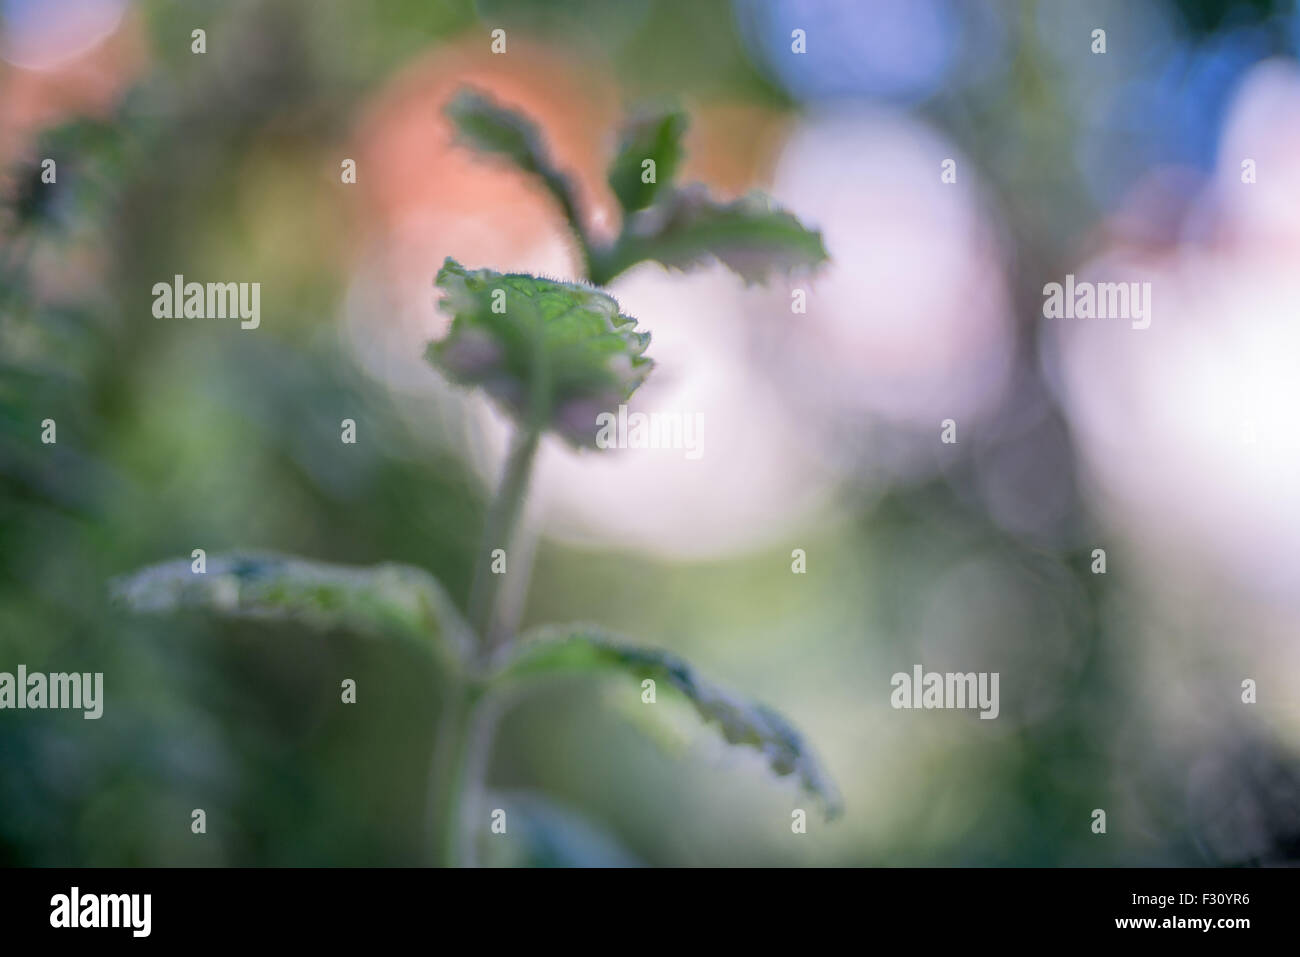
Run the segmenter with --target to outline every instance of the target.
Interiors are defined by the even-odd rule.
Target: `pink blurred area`
[[[554,51],[512,40],[510,56],[493,56],[477,36],[470,40],[444,47],[403,69],[373,100],[357,127],[358,181],[375,236],[419,257],[450,255],[474,267],[491,261],[504,270],[535,269],[542,264],[571,275],[575,262],[559,270],[553,240],[563,229],[560,211],[524,175],[481,157],[453,142],[453,130],[441,110],[461,87],[473,87],[532,117],[543,130],[557,165],[572,173],[582,203],[593,224],[608,220],[613,212],[608,195],[599,189],[609,145],[603,139],[616,114],[608,78],[574,68],[570,61]]]
[[[122,0],[82,0],[72,3],[52,2],[34,6],[34,13],[24,18],[21,26],[10,22],[0,34],[0,165],[8,165],[30,151],[35,136],[48,127],[75,116],[103,117],[111,111],[147,64],[147,48],[140,17]]]
[[[1002,394],[1012,355],[1013,326],[999,220],[974,167],[944,135],[905,113],[883,109],[858,109],[813,116],[800,124],[783,154],[774,189],[779,200],[821,225],[833,261],[811,286],[807,313],[780,324],[779,354],[785,357],[784,370],[831,412],[865,421],[877,418],[906,431],[920,431],[929,442],[947,417],[968,427],[991,411]],[[956,182],[943,183],[940,172],[946,159],[954,163]]]
[[[1094,257],[1074,270],[1080,277],[1108,281],[1150,280],[1152,287],[1152,324],[1146,331],[1104,320],[1049,320],[1045,360],[1066,405],[1095,498],[1110,521],[1165,580],[1228,584],[1254,596],[1291,603],[1300,595],[1300,383],[1300,275],[1294,266],[1300,253],[1300,74],[1293,63],[1269,60],[1255,67],[1243,84],[1230,111],[1214,175],[1188,201],[1187,174],[1176,170],[1155,171],[1136,189]],[[1166,238],[1135,241],[1126,223],[1151,220],[1153,210],[1176,226]],[[1254,161],[1256,182],[1243,182],[1243,162]]]

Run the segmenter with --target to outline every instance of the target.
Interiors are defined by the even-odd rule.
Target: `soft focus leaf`
[[[820,232],[806,228],[792,214],[776,206],[767,198],[756,193],[724,205],[711,199],[699,184],[672,192],[667,198],[634,216],[610,256],[597,272],[603,282],[639,261],[654,260],[670,268],[685,270],[715,258],[744,278],[747,283],[765,280],[769,275],[814,268],[828,260]]]
[[[631,213],[651,206],[659,192],[670,187],[682,158],[681,139],[687,125],[686,116],[678,111],[633,118],[624,128],[618,152],[610,167],[608,180],[625,213]],[[645,160],[654,161],[654,182],[645,182]]]
[[[487,837],[482,841],[483,863],[489,866],[566,867],[633,867],[641,865],[641,861],[627,850],[609,833],[581,814],[538,793],[526,791],[495,791],[483,796],[488,809],[500,808],[506,811],[508,826],[506,834]]]
[[[426,358],[455,382],[483,387],[528,429],[553,429],[575,445],[594,445],[597,415],[626,400],[648,375],[653,363],[642,355],[651,337],[635,331],[636,320],[621,314],[614,298],[592,287],[517,274],[502,274],[486,269],[470,271],[448,258],[435,280],[445,294],[441,307],[454,318],[447,337],[430,345]]]
[[[235,554],[206,557],[206,573],[195,574],[190,561],[182,559],[151,566],[112,581],[112,596],[136,612],[168,613],[190,608],[204,610],[229,618],[295,621],[319,630],[340,629],[375,637],[408,638],[444,657],[449,652],[462,659],[471,647],[469,630],[439,583],[421,568],[389,563],[366,567],[338,565],[275,555]]]
[[[605,671],[622,671],[639,681],[649,678],[680,691],[706,722],[716,722],[728,743],[754,747],[763,754],[772,770],[780,776],[795,774],[803,787],[823,800],[828,817],[836,817],[842,808],[837,788],[800,732],[776,711],[732,693],[703,678],[689,663],[664,650],[627,646],[594,626],[576,625],[543,627],[524,636],[499,673],[499,680],[505,684],[550,676],[596,674]]]
[[[482,152],[503,157],[524,172],[537,176],[560,204],[573,228],[581,234],[583,229],[573,182],[552,163],[537,125],[522,113],[499,105],[487,95],[472,89],[462,89],[447,105],[445,112],[455,127],[462,142]]]

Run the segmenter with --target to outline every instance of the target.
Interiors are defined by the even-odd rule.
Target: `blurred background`
[[[626,108],[677,102],[691,115],[684,175],[727,197],[762,188],[823,234],[832,261],[806,287],[807,314],[791,314],[790,285],[748,286],[718,265],[678,275],[643,263],[610,290],[652,335],[657,368],[633,408],[704,413],[704,452],[542,450],[528,516],[535,577],[520,601],[525,624],[587,619],[681,654],[719,682],[778,707],[806,732],[844,791],[846,816],[793,838],[789,812],[811,800],[691,719],[647,737],[634,682],[564,684],[523,701],[503,717],[487,776],[542,833],[508,862],[680,865],[1174,865],[1275,863],[1300,859],[1300,136],[1300,16],[1292,0],[1206,2],[1027,0],[376,0],[0,0],[0,670],[105,672],[105,713],[0,711],[0,862],[13,865],[426,864],[423,805],[442,690],[435,668],[405,647],[278,626],[131,617],[109,605],[106,581],[144,564],[247,546],[357,565],[392,559],[429,567],[462,606],[507,427],[491,406],[442,382],[420,354],[445,328],[430,285],[441,260],[572,278],[580,264],[557,208],[531,181],[454,145],[440,108],[466,82],[533,116],[580,191],[595,231],[614,231],[619,213],[603,177]],[[153,318],[151,286],[179,273],[197,281],[261,281],[261,328]],[[919,663],[928,670],[1000,672],[1001,715],[891,709],[889,676]],[[1042,319],[1044,283],[1079,279],[1152,282],[1153,324]],[[339,704],[339,681],[357,680],[358,705]],[[206,809],[208,834],[190,834],[190,809]],[[357,421],[357,445],[339,443],[340,419]],[[958,443],[939,443],[941,420],[956,420]],[[57,160],[57,183],[39,182],[44,157]],[[790,573],[794,548],[807,551],[807,575]],[[39,442],[45,418],[57,421],[57,445]],[[1093,808],[1107,810],[1107,834],[1091,833]],[[507,30],[507,54],[489,52],[495,28]],[[345,158],[356,160],[357,183],[339,182]],[[806,31],[807,54],[791,53],[793,29]],[[1242,703],[1243,680],[1258,682],[1258,703]]]

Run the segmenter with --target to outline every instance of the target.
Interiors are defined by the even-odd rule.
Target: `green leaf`
[[[338,565],[270,554],[233,554],[207,557],[205,573],[195,573],[190,562],[183,559],[151,566],[114,580],[110,585],[113,599],[140,613],[170,613],[192,607],[230,618],[295,621],[319,630],[342,629],[374,637],[390,637],[411,640],[445,658],[465,660],[472,646],[470,632],[441,586],[428,572],[415,567],[389,563],[366,567]]]
[[[505,158],[522,171],[538,177],[561,206],[570,224],[581,237],[585,234],[573,183],[551,160],[537,125],[522,113],[499,105],[488,95],[472,89],[461,89],[447,106],[445,112],[455,127],[461,141],[477,150]]]
[[[671,653],[662,650],[627,646],[597,627],[581,625],[540,628],[523,637],[496,676],[503,686],[544,677],[598,673],[603,670],[621,671],[640,681],[649,677],[682,693],[705,722],[716,722],[728,743],[754,747],[763,754],[772,770],[780,776],[795,775],[805,789],[822,799],[828,819],[837,816],[842,809],[838,790],[801,734],[779,712],[731,693],[700,676],[692,666]]]
[[[638,262],[652,259],[670,268],[685,270],[716,258],[749,283],[763,280],[771,274],[815,268],[828,260],[820,232],[806,228],[790,213],[778,207],[761,194],[753,194],[730,203],[721,204],[711,199],[699,184],[673,191],[665,200],[633,216],[607,260],[600,263],[595,274],[604,282]]]
[[[506,834],[487,836],[481,842],[483,861],[486,866],[569,867],[636,867],[643,863],[627,850],[608,832],[577,812],[538,793],[527,791],[492,791],[483,796],[486,807],[504,809],[507,815],[508,829]]]
[[[654,363],[642,355],[651,337],[635,331],[636,320],[620,314],[617,300],[593,287],[519,274],[502,274],[487,269],[467,270],[449,257],[439,272],[435,284],[446,293],[440,307],[454,318],[447,337],[430,345],[425,357],[455,382],[482,387],[529,430],[552,429],[575,445],[595,445],[597,416],[625,401],[646,377]]]
[[[683,155],[681,140],[687,125],[687,117],[681,112],[667,112],[634,118],[624,127],[618,152],[610,167],[608,181],[625,213],[630,213],[649,207],[661,190],[670,188]],[[646,159],[654,162],[654,182],[644,182]]]

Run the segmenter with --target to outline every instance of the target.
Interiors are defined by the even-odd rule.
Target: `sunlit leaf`
[[[518,274],[501,274],[488,269],[468,270],[449,258],[435,280],[445,294],[441,306],[454,319],[447,337],[430,345],[426,357],[456,383],[482,387],[529,429],[553,429],[575,445],[594,445],[597,415],[625,401],[647,376],[653,363],[643,355],[650,334],[635,332],[636,320],[620,313],[617,301],[593,287]]]
[[[195,573],[189,560],[182,559],[151,566],[112,581],[110,590],[115,600],[140,613],[170,613],[189,608],[203,610],[228,618],[293,621],[320,630],[340,629],[369,636],[408,639],[441,655],[465,656],[472,645],[469,630],[439,583],[421,568],[389,563],[372,566],[344,566],[276,555],[232,554],[207,557],[204,573]]]
[[[626,645],[598,628],[585,625],[545,627],[524,635],[496,679],[504,685],[533,679],[565,675],[599,674],[603,671],[624,672],[639,681],[649,678],[682,692],[704,721],[717,724],[728,743],[750,746],[760,751],[773,771],[781,776],[794,774],[804,788],[822,799],[828,817],[834,817],[842,810],[838,790],[799,731],[778,712],[723,689],[702,677],[691,665],[667,651]]]

